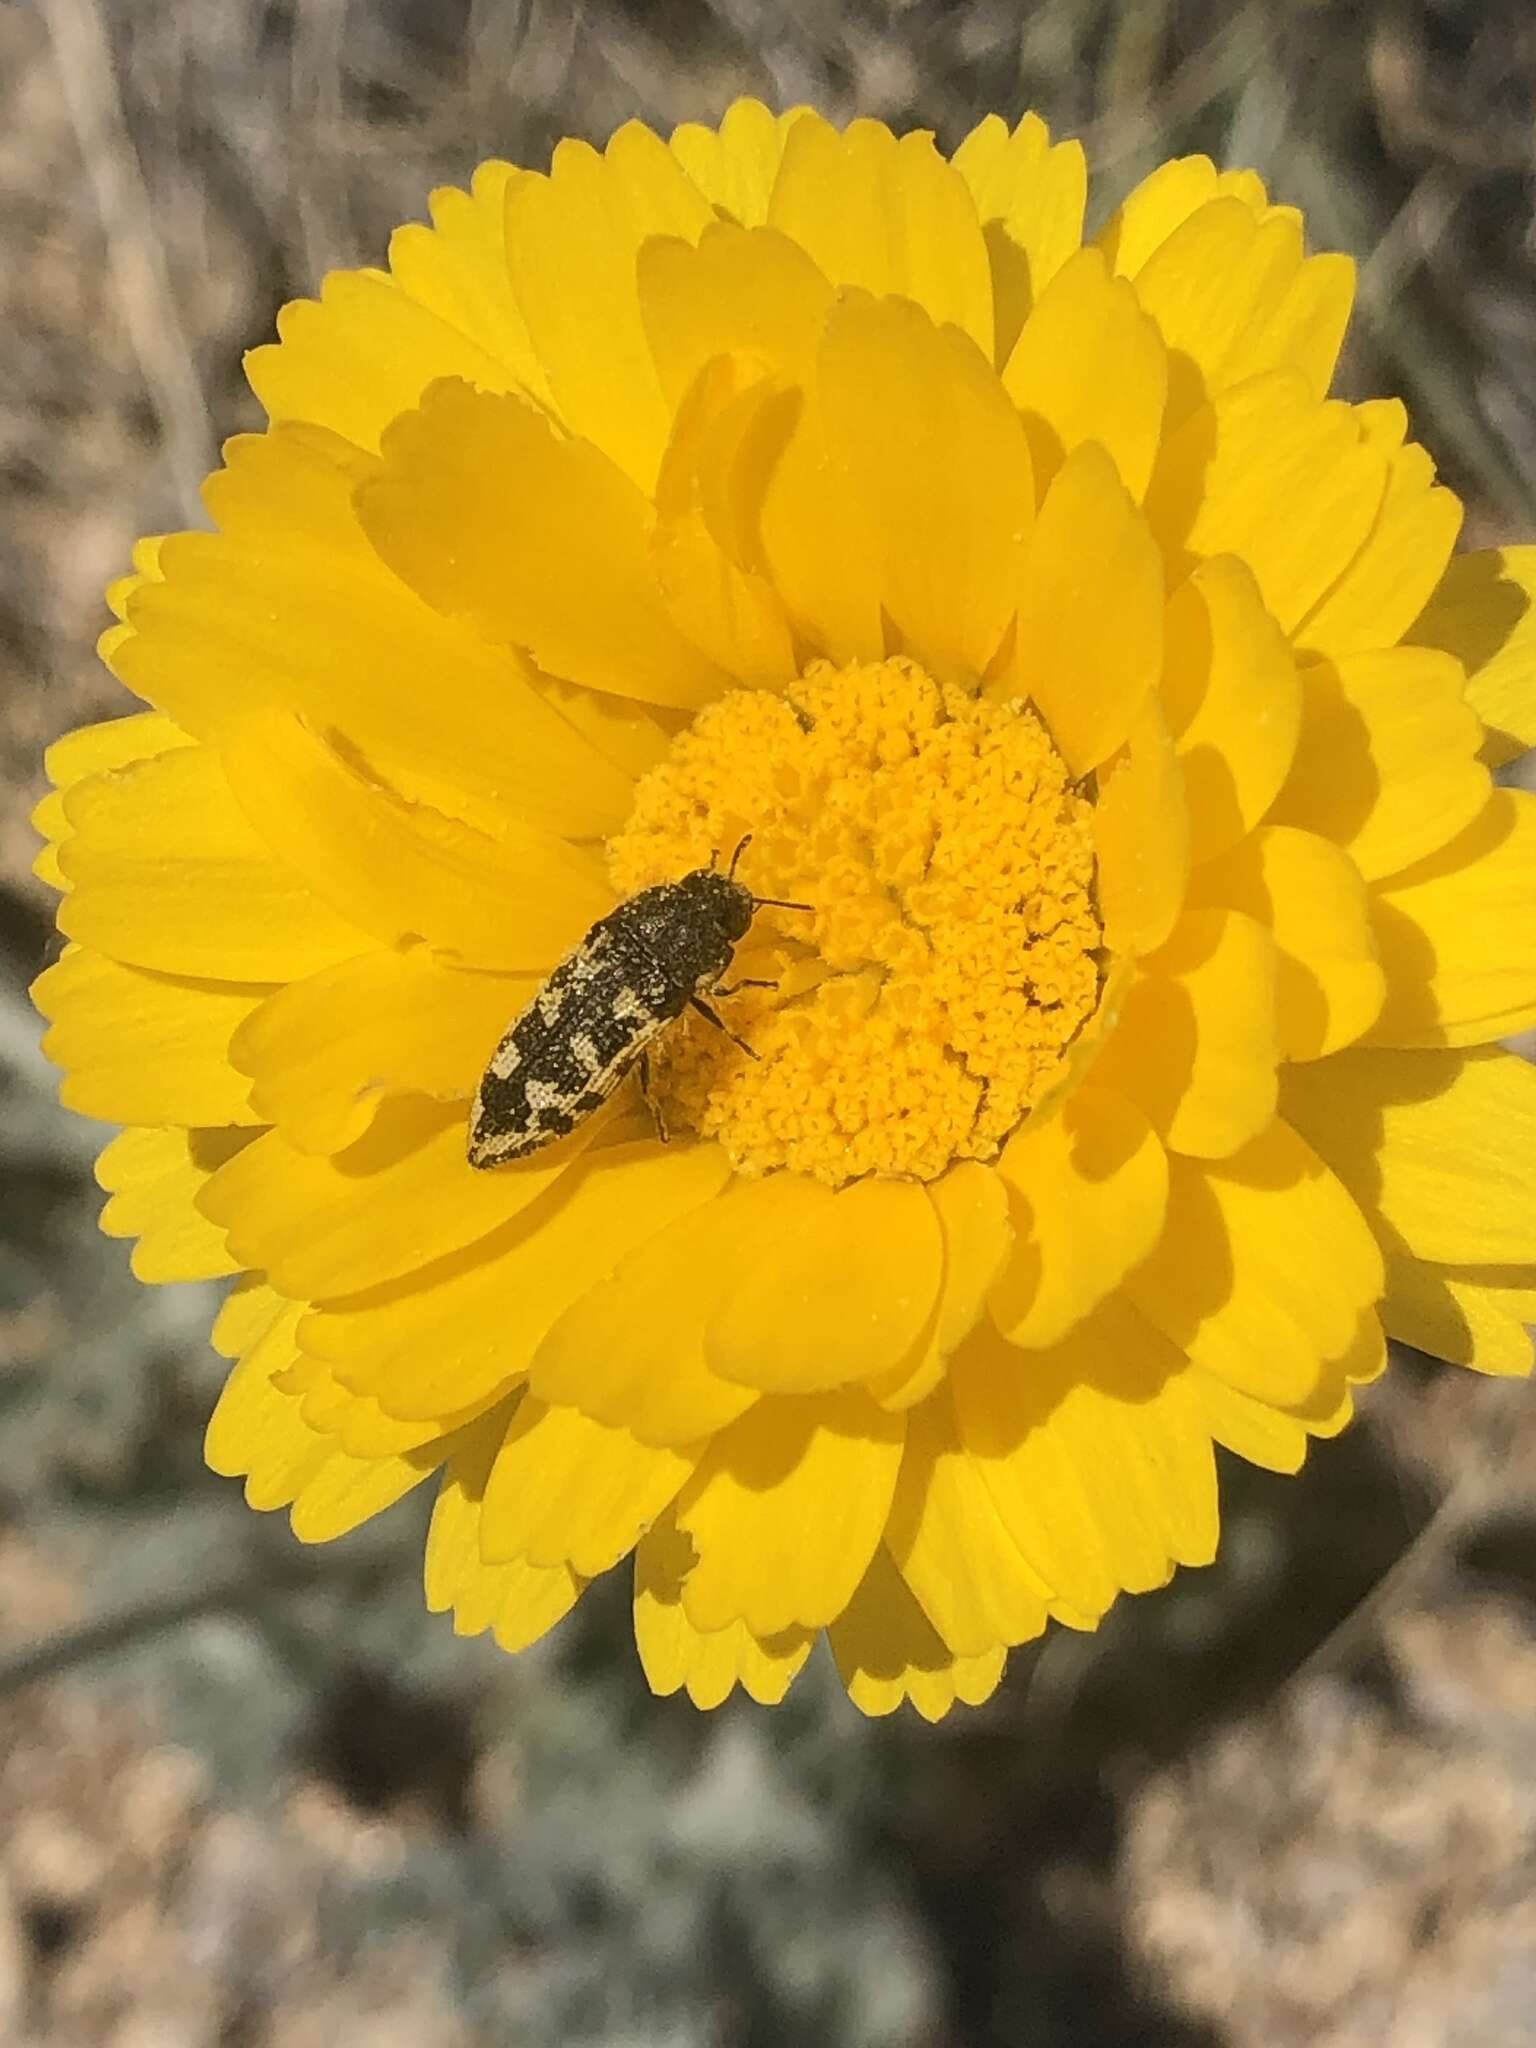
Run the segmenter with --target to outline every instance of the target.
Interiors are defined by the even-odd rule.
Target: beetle
[[[480,1080],[468,1124],[468,1164],[483,1170],[526,1157],[572,1131],[607,1100],[661,1032],[691,1006],[754,1058],[756,1054],[717,1014],[705,997],[733,992],[719,985],[758,908],[768,906],[808,910],[810,905],[756,896],[734,873],[749,836],[740,841],[724,873],[715,862],[635,893],[597,921],[541,985],[496,1046]],[[774,984],[745,980],[732,988]]]

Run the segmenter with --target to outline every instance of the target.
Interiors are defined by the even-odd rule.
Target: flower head
[[[1460,515],[1395,403],[1327,400],[1353,279],[1250,174],[1166,164],[1084,245],[1082,152],[989,118],[947,162],[927,137],[740,103],[719,126],[559,147],[547,176],[492,163],[392,240],[388,270],[334,274],[249,361],[270,427],[232,442],[206,493],[215,529],[145,543],[102,652],[150,709],[62,740],[40,817],[69,947],[37,986],[69,1104],[128,1126],[102,1156],[106,1230],[134,1237],[144,1279],[239,1274],[214,1335],[236,1365],[209,1428],[208,1457],[309,1540],[335,1536],[435,1474],[428,1600],[516,1649],[558,1621],[590,1579],[633,1555],[638,1649],[657,1689],[778,1699],[823,1629],[855,1701],[934,1714],[993,1689],[1008,1647],[1211,1557],[1217,1533],[1213,1443],[1283,1470],[1344,1421],[1391,1335],[1488,1371],[1526,1371],[1536,1302],[1536,1073],[1495,1041],[1536,1021],[1536,803],[1488,773],[1536,735],[1536,549],[1451,558]],[[468,1113],[491,1051],[555,966],[622,902],[737,849],[758,908],[709,1019],[687,1011],[653,1040],[648,1105],[630,1079],[553,1144],[486,1172],[466,1159]]]

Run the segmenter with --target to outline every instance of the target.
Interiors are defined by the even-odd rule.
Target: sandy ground
[[[469,2044],[881,2048],[1495,2048],[1536,2042],[1536,1406],[1529,1391],[1405,1360],[1298,1482],[1228,1468],[1222,1561],[1024,1656],[989,1707],[943,1725],[862,1722],[815,1662],[781,1714],[651,1701],[632,1668],[622,1587],[599,1587],[552,1643],[511,1664],[421,1614],[414,1505],[329,1552],[306,1554],[201,1468],[197,1443],[216,1382],[204,1290],[144,1291],[94,1227],[93,1133],[57,1110],[22,991],[49,944],[25,820],[49,737],[120,702],[91,650],[133,536],[198,519],[196,484],[224,436],[254,422],[238,358],[330,263],[378,260],[388,228],[488,152],[538,163],[558,134],[715,113],[737,89],[933,125],[950,144],[987,108],[1041,110],[1089,137],[1100,211],[1158,157],[1189,146],[1256,164],[1364,267],[1350,388],[1401,391],[1483,538],[1536,531],[1536,28],[1526,4],[1265,5],[697,0],[562,7],[535,1],[26,0],[0,12],[0,1186],[0,2038],[22,2048],[460,2048]]]

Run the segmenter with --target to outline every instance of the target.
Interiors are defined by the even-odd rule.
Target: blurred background
[[[1035,109],[1088,144],[1095,221],[1158,159],[1192,149],[1254,166],[1363,269],[1346,382],[1352,395],[1399,391],[1484,543],[1536,532],[1536,10],[1522,0],[527,0],[13,0],[0,7],[0,1715],[0,2043],[5,2048],[575,2048],[1066,2048],[1512,2048],[1536,2036],[1536,1394],[1408,1357],[1295,1482],[1226,1466],[1222,1561],[1117,1610],[1097,1636],[1051,1635],[981,1711],[866,1723],[815,1661],[776,1714],[734,1704],[710,1717],[646,1694],[630,1648],[625,1585],[599,1585],[552,1641],[512,1663],[421,1611],[418,1502],[332,1549],[309,1553],[200,1466],[200,1433],[217,1384],[206,1289],[145,1290],[96,1227],[90,1161],[104,1134],[58,1110],[24,986],[50,954],[48,900],[29,874],[42,745],[73,723],[129,708],[93,658],[103,588],[138,533],[201,521],[195,487],[227,434],[258,423],[239,357],[328,266],[381,261],[388,231],[489,153],[541,167],[558,136],[716,116],[737,92],[932,127],[948,148],[985,112]]]

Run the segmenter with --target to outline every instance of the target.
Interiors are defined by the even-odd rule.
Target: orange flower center
[[[653,1091],[666,1124],[718,1140],[743,1173],[788,1168],[836,1186],[870,1173],[933,1180],[958,1159],[988,1159],[1061,1074],[1067,1049],[1098,1003],[1101,933],[1095,906],[1090,802],[1074,785],[1039,719],[1019,702],[995,702],[935,681],[909,659],[840,668],[818,663],[784,693],[735,690],[704,709],[640,783],[629,822],[609,847],[613,879],[627,893],[729,855],[749,832],[739,874],[759,895],[804,900],[811,911],[763,908],[737,952],[729,981],[771,981],[717,998],[719,1012],[756,1058],[693,1012],[666,1034],[653,1060]]]

